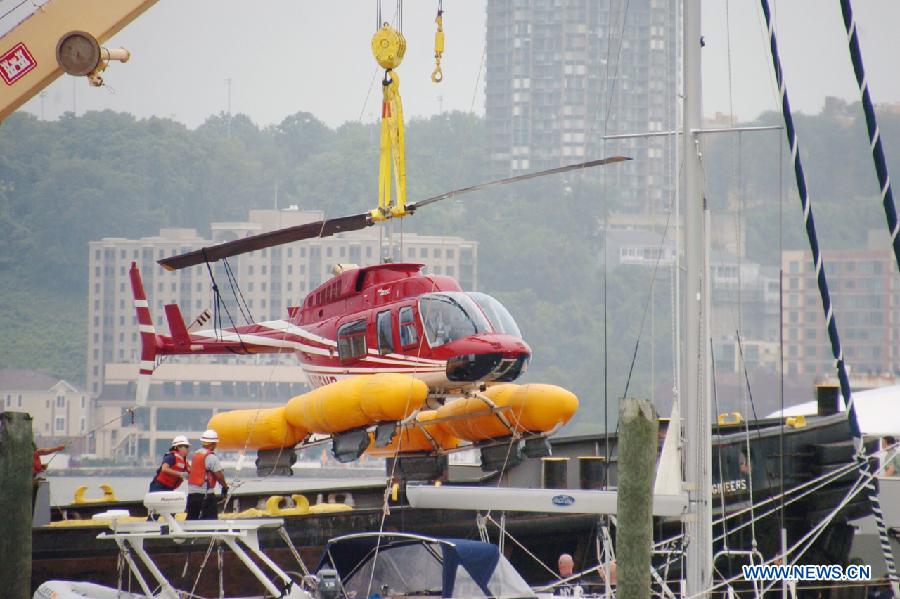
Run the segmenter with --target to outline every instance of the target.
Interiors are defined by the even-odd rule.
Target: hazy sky
[[[231,79],[232,112],[247,113],[256,123],[268,126],[297,111],[309,111],[331,125],[360,119],[375,120],[379,109],[380,86],[371,84],[376,65],[368,47],[375,22],[375,3],[370,0],[267,0],[255,3],[226,0],[162,0],[107,44],[127,46],[134,57],[125,65],[113,64],[106,73],[107,88],[90,89],[85,81],[64,77],[24,108],[51,120],[64,111],[106,109],[176,118],[192,127],[228,106],[227,78]],[[444,0],[446,48],[443,62],[445,81],[438,85],[432,83],[435,0],[408,0],[405,4],[403,29],[408,41],[407,55],[398,72],[407,117],[433,115],[441,110],[470,110],[483,113],[483,75],[478,77],[484,48],[486,0]],[[758,2],[719,0],[705,3],[703,29],[707,44],[704,53],[704,113],[733,112],[744,120],[777,106]],[[858,99],[837,0],[788,0],[774,3],[788,88],[795,110],[818,112],[826,96]],[[876,102],[900,102],[900,83],[895,62],[900,54],[900,2],[885,0],[856,0],[855,4],[872,96]],[[383,2],[384,15],[393,14],[395,2]],[[0,11],[14,6],[19,0],[1,0]],[[729,29],[732,81],[729,94]],[[12,26],[7,18],[0,31]],[[624,0],[590,0],[616,3]]]

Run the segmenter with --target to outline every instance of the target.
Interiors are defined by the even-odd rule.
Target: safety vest
[[[162,465],[157,471],[156,480],[165,487],[173,490],[179,486],[182,481],[181,477],[172,474],[163,470]],[[172,469],[178,472],[184,472],[188,471],[186,459],[176,451],[172,451],[169,453],[175,456],[175,463]]]
[[[207,471],[205,462],[207,455],[214,453],[202,447],[193,454],[191,464],[188,481],[190,485],[198,486],[202,486],[206,483],[207,490],[211,491],[216,487],[217,480],[212,472]]]

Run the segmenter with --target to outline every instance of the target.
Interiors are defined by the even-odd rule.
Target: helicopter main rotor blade
[[[374,224],[370,212],[324,220],[276,230],[196,250],[183,254],[161,259],[157,262],[167,270],[171,271],[215,261],[257,250],[307,239],[327,237],[338,233],[363,229]],[[539,177],[630,160],[632,158],[621,156],[614,156],[606,158],[535,172],[483,183],[455,190],[408,205],[407,210],[410,214],[420,207],[463,194]]]
[[[373,224],[368,212],[354,215],[323,220],[280,229],[196,250],[183,254],[161,259],[157,262],[167,270],[171,271],[219,260],[257,250],[307,239],[325,237],[343,232],[359,230]]]
[[[407,211],[412,212],[421,207],[467,193],[483,190],[489,188],[545,176],[614,163],[632,160],[632,158],[623,156],[613,156],[607,158],[589,161],[520,175],[508,178],[486,182],[448,192],[422,200],[407,206]]]

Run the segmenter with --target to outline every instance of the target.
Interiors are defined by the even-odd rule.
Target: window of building
[[[163,431],[203,430],[212,415],[212,409],[188,408],[176,408],[162,407],[157,410],[157,429]]]
[[[10,394],[7,394],[6,396],[5,403],[7,408],[10,408],[12,404],[12,399]]]
[[[65,429],[65,419],[61,417],[57,417],[55,421],[55,430],[58,431],[64,431]]]
[[[372,248],[373,247],[370,246],[366,247],[366,256],[367,258],[371,258],[372,256]]]
[[[58,395],[56,399],[56,407],[59,408],[65,408],[66,406],[66,400],[65,396],[61,395]]]
[[[358,359],[366,354],[366,320],[358,320],[353,322],[345,324],[338,329],[338,352],[342,362]]]
[[[17,397],[17,406],[18,408],[22,408],[23,406],[23,399],[21,394],[20,393]]]
[[[415,324],[414,315],[412,307],[402,307],[399,312],[399,329],[401,346],[405,348],[418,344],[418,336]]]
[[[327,247],[326,250],[326,257],[330,258],[331,257],[332,257],[333,250],[331,247]]]
[[[377,317],[377,331],[379,351],[382,355],[393,353],[394,349],[392,319],[391,311],[387,310],[379,313]]]
[[[82,396],[81,399],[81,407],[83,410],[86,406],[86,400],[84,396]]]
[[[420,258],[427,258],[428,254],[428,249],[424,247],[422,248],[420,248],[420,253],[419,251]]]

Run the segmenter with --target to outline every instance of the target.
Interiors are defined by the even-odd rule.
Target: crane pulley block
[[[376,60],[381,67],[389,70],[397,68],[401,63],[406,51],[406,41],[402,33],[392,28],[389,24],[385,23],[374,35],[372,39],[372,50]]]

